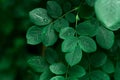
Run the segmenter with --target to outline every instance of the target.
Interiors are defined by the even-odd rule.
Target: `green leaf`
[[[70,37],[66,39],[65,39],[62,44],[62,51],[65,52],[73,52],[74,51],[78,41],[79,40],[75,37]]]
[[[41,39],[42,33],[41,35],[42,31],[43,28],[42,27],[34,26],[33,26],[29,28],[26,35],[27,41],[27,43],[32,45],[36,45],[40,43],[41,43],[42,40]]]
[[[115,69],[113,62],[111,60],[107,60],[107,62],[102,66],[102,70],[107,73],[112,73],[116,70]]]
[[[114,40],[114,33],[111,31],[103,27],[99,27],[99,29],[96,35],[96,40],[99,45],[103,48],[105,49],[109,49],[113,46]]]
[[[48,66],[48,65],[44,58],[43,58],[39,56],[34,56],[30,58],[29,58],[27,62],[30,67],[37,72],[44,72],[45,70]]]
[[[105,73],[99,70],[95,70],[97,71],[93,71],[91,74],[91,80],[110,80],[110,77]]]
[[[63,18],[56,20],[53,25],[55,30],[58,32],[62,31],[60,30],[66,27],[69,27],[69,22]]]
[[[53,18],[57,18],[62,15],[62,8],[61,7],[57,2],[53,1],[47,1],[47,10],[49,15]]]
[[[79,45],[77,46],[75,46],[74,50],[71,52],[66,54],[65,57],[67,63],[71,66],[73,66],[80,62],[80,61],[82,57],[82,52]]]
[[[69,21],[70,23],[74,23],[76,21],[76,17],[73,13],[69,13],[65,15],[65,19]]]
[[[62,76],[56,76],[54,77],[53,77],[49,80],[64,80],[66,79]]]
[[[32,22],[37,25],[41,26],[49,24],[52,20],[51,19],[47,14],[47,13],[46,9],[41,8],[37,8],[29,12],[29,15]]]
[[[116,68],[115,69],[114,78],[115,80],[119,80],[120,78],[120,61],[117,61]]]
[[[98,52],[94,53],[92,56],[91,54],[90,61],[92,66],[96,67],[100,67],[106,63],[107,59],[107,55],[105,53],[101,52]]]
[[[66,66],[62,63],[55,63],[51,65],[50,64],[50,68],[49,66],[51,72],[55,74],[65,74],[66,70]]]
[[[87,53],[95,52],[97,48],[95,41],[91,38],[87,36],[80,36],[79,39],[79,44],[82,50]]]
[[[78,65],[76,65],[70,68],[68,73],[70,77],[78,78],[83,77],[86,73],[86,72],[84,68]]]
[[[54,45],[58,38],[53,28],[52,29],[52,25],[48,25],[44,27],[42,31],[42,41],[45,46],[50,46]]]
[[[47,48],[45,52],[45,57],[47,60],[49,64],[51,64],[55,63],[59,60],[59,56],[57,52],[55,50],[51,48]]]
[[[44,71],[40,76],[39,80],[49,80],[53,75],[50,71],[49,69],[48,69]]]
[[[61,29],[59,36],[61,39],[66,39],[66,38],[74,36],[75,32],[75,30],[71,27],[68,27]]]
[[[106,73],[105,73],[99,70],[95,70],[97,71],[93,71],[79,79],[82,80],[110,80],[109,74],[108,76]]]
[[[120,20],[120,14],[119,16],[120,12],[120,4],[119,0],[97,0],[95,3],[95,9],[96,15],[100,21],[104,24],[105,24],[106,28],[108,28],[108,29],[112,26],[119,22]]]
[[[98,24],[97,26],[94,22],[93,24],[90,20],[86,20],[88,21],[85,21],[79,24],[78,25],[76,28],[77,33],[80,35],[86,35],[91,36],[95,36],[98,29]]]

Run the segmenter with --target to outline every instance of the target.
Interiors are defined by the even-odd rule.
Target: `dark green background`
[[[33,46],[26,44],[26,32],[27,30],[32,24],[29,19],[28,12],[33,9],[39,6],[45,5],[40,1],[42,0],[0,0],[0,80],[33,80],[33,77],[35,80],[33,73],[30,71],[29,70],[26,61],[30,56],[35,55],[40,55],[38,54],[39,50],[38,49],[40,45]]]

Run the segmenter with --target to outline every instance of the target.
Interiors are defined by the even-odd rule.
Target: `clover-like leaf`
[[[105,26],[105,27],[109,29],[110,27],[116,24],[120,21],[120,14],[119,16],[120,12],[120,4],[119,0],[96,0],[95,5],[95,11],[98,18]]]
[[[47,13],[46,9],[41,8],[37,8],[29,12],[29,16],[32,22],[37,25],[41,26],[46,25],[50,23],[52,19],[47,15]]]
[[[55,50],[51,48],[47,48],[45,51],[45,57],[49,64],[52,64],[57,62],[59,58],[59,56]]]
[[[49,66],[51,72],[55,74],[65,74],[67,68],[66,67],[63,63],[55,63],[51,65],[50,64],[50,68]]]
[[[74,36],[75,32],[75,30],[71,27],[68,27],[61,29],[60,34],[59,33],[60,38],[65,39],[69,37],[70,37]]]
[[[76,45],[73,51],[66,54],[65,57],[67,63],[71,66],[73,66],[80,62],[80,61],[82,57],[82,51],[79,45],[78,46]]]
[[[37,72],[44,72],[45,70],[48,66],[48,65],[44,58],[43,58],[39,56],[34,56],[30,58],[29,58],[27,62],[30,67]]]
[[[112,73],[116,70],[115,69],[113,62],[111,60],[107,60],[105,64],[102,66],[102,70],[107,73]]]
[[[71,67],[68,73],[70,77],[78,78],[83,77],[86,73],[85,69],[82,67],[78,65],[74,65],[76,66]]]
[[[70,37],[66,39],[65,39],[62,44],[62,51],[65,52],[73,52],[74,51],[78,41],[79,40],[75,37]]]
[[[57,18],[62,15],[62,8],[61,7],[57,2],[53,1],[48,1],[47,4],[47,11],[49,15],[53,18]]]
[[[42,34],[42,29],[44,28],[36,26],[33,26],[29,28],[26,35],[27,41],[28,44],[35,45],[39,44],[42,40],[41,38]]]
[[[87,36],[80,36],[79,39],[79,44],[82,50],[87,53],[95,52],[97,48],[95,41],[91,38]]]
[[[58,38],[53,28],[52,29],[52,25],[48,25],[44,27],[42,31],[42,41],[45,46],[51,46],[56,42]]]
[[[91,36],[95,36],[98,28],[98,25],[95,25],[95,23],[93,24],[90,20],[86,20],[88,21],[85,21],[81,23],[80,22],[76,28],[77,33],[80,35],[86,35]]]
[[[114,33],[111,31],[103,27],[99,27],[99,29],[96,35],[96,40],[99,45],[103,48],[105,49],[109,49],[113,46],[114,40]]]

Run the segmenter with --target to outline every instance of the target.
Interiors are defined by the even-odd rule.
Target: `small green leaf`
[[[49,24],[51,22],[51,18],[47,15],[47,13],[46,9],[41,8],[37,8],[29,12],[29,15],[32,22],[37,25],[41,26]]]
[[[113,62],[111,60],[107,60],[107,62],[102,66],[102,70],[107,73],[113,73],[115,70]]]
[[[42,31],[42,41],[45,46],[50,46],[54,45],[58,38],[53,28],[52,29],[52,25],[48,25],[44,27]]]
[[[69,27],[69,22],[63,18],[56,20],[53,25],[55,30],[58,32],[62,31],[60,30],[66,27]]]
[[[93,54],[90,59],[91,65],[95,67],[99,67],[105,64],[107,60],[107,55],[105,53],[101,52],[97,52]]]
[[[69,13],[65,15],[66,21],[67,19],[70,23],[74,23],[76,21],[76,17],[73,13]]]
[[[91,80],[110,80],[110,77],[105,73],[99,70],[97,70],[92,72],[91,73]]]
[[[66,39],[66,38],[74,36],[75,32],[75,30],[71,27],[67,27],[62,29],[61,30],[59,35],[61,39]]]
[[[62,76],[56,76],[54,77],[53,77],[49,80],[64,80],[66,79]]]
[[[73,52],[74,51],[78,41],[79,40],[75,37],[70,37],[66,39],[65,39],[62,44],[62,51],[65,52]]]
[[[74,50],[71,52],[66,54],[65,57],[67,63],[71,66],[73,66],[80,62],[80,61],[82,57],[82,52],[79,45],[77,46],[75,46]]]
[[[97,71],[93,71],[88,74],[87,74],[81,78],[79,79],[82,80],[110,80],[110,79],[109,75],[108,75],[105,73],[99,70],[95,70]]]
[[[103,27],[99,27],[99,29],[96,35],[96,40],[99,45],[103,48],[105,49],[109,49],[113,46],[114,40],[114,33],[111,31]]]
[[[88,21],[85,21],[79,24],[78,25],[76,29],[77,33],[80,35],[86,35],[91,36],[95,36],[98,28],[98,25],[95,25],[95,23],[93,24],[90,20],[86,20]]]
[[[61,7],[57,2],[53,1],[47,1],[47,10],[49,15],[53,18],[57,18],[62,15],[62,8]]]
[[[48,65],[44,58],[43,58],[39,56],[36,56],[29,58],[27,62],[30,67],[37,72],[44,72],[45,70],[48,66]]]
[[[87,36],[80,36],[79,39],[79,44],[82,50],[87,53],[95,52],[97,48],[95,41],[91,38]]]
[[[57,62],[59,58],[59,56],[55,50],[51,48],[47,48],[45,52],[45,57],[50,65],[51,64],[52,64]]]
[[[104,24],[105,24],[106,28],[109,28],[114,25],[120,21],[120,14],[119,16],[120,12],[120,5],[119,7],[120,3],[119,0],[96,0],[95,5],[95,9],[96,15],[100,21]]]
[[[49,80],[53,75],[50,71],[49,69],[48,69],[44,71],[40,76],[39,80]]]
[[[36,26],[33,26],[29,28],[26,35],[27,41],[28,44],[35,45],[39,44],[42,40],[41,39],[42,34],[41,36],[42,30],[44,28]]]
[[[50,68],[49,66],[51,72],[55,74],[64,74],[66,71],[66,66],[62,63],[55,63],[51,65],[50,64]]]
[[[83,77],[86,73],[85,69],[82,67],[78,65],[74,65],[76,66],[71,67],[68,73],[70,77],[78,78]]]

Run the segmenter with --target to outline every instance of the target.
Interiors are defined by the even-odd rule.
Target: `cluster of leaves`
[[[34,56],[28,59],[28,63],[30,67],[34,71],[40,75],[40,76],[39,80],[109,80],[113,79],[118,80],[120,79],[119,75],[120,75],[120,56],[119,52],[120,44],[119,40],[120,40],[119,30],[120,26],[120,14],[119,16],[120,10],[120,4],[119,0],[73,0],[49,0],[45,1],[45,6],[40,8],[36,8],[29,12],[29,16],[34,25],[28,29],[26,36],[28,44],[35,45],[42,43],[43,45],[43,49],[41,52],[42,56]]]

